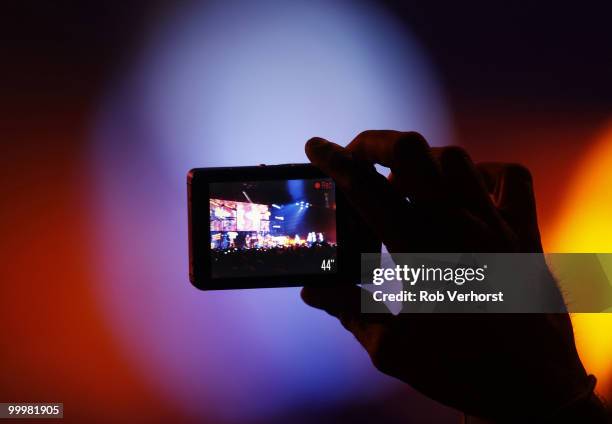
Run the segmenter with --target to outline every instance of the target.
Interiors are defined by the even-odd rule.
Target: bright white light
[[[316,0],[307,2],[231,1],[195,6],[170,25],[163,34],[164,49],[154,50],[148,61],[142,103],[147,110],[147,120],[172,174],[183,176],[187,169],[197,166],[248,165],[307,161],[302,147],[307,140],[316,134],[344,145],[361,131],[368,129],[419,130],[435,144],[451,141],[445,113],[437,86],[433,82],[433,72],[424,59],[418,46],[402,26],[376,7],[360,2],[341,3]]]
[[[186,267],[187,225],[185,173],[196,166],[225,166],[305,162],[304,142],[316,134],[345,145],[359,132],[371,128],[421,131],[434,145],[451,142],[447,116],[433,71],[409,32],[375,3],[322,1],[230,1],[198,2],[171,17],[154,33],[128,73],[103,104],[91,159],[96,178],[97,245],[98,295],[112,331],[132,367],[166,400],[182,404],[186,414],[208,422],[265,422],[265,416],[281,416],[308,403],[343,404],[351,397],[367,403],[373,381],[380,387],[396,387],[372,368],[362,350],[337,323],[303,305],[296,289],[199,293],[188,284]]]

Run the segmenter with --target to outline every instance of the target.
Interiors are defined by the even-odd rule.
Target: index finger
[[[363,219],[385,244],[390,252],[410,251],[408,243],[413,244],[413,248],[426,248],[432,241],[427,235],[435,225],[430,214],[420,213],[418,209],[409,205],[405,198],[399,195],[386,178],[377,172],[372,165],[356,160],[348,150],[338,145],[319,138],[313,138],[306,145],[306,153],[312,163],[335,180],[338,186],[346,196],[348,200],[359,213]]]
[[[369,130],[361,133],[350,142],[346,149],[357,159],[383,165],[390,168],[394,186],[402,196],[407,196],[413,201],[438,204],[442,202],[448,197],[443,185],[442,176],[439,164],[433,155],[430,146],[422,135],[416,132],[405,132],[386,130]]]
[[[379,164],[391,168],[395,168],[401,165],[398,161],[401,155],[398,154],[399,144],[400,140],[410,134],[403,132],[392,130],[368,130],[362,132],[355,137],[346,147],[356,158]]]

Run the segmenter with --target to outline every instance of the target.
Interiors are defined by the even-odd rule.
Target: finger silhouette
[[[390,250],[401,251],[405,247],[406,233],[410,232],[414,240],[424,240],[423,223],[413,208],[409,207],[408,202],[395,191],[387,179],[376,171],[373,165],[353,158],[352,153],[340,146],[320,138],[315,138],[308,141],[306,145],[306,153],[312,163],[334,179],[340,188],[367,224],[380,238]]]
[[[390,180],[402,197],[409,197],[411,201],[419,203],[441,203],[446,195],[442,181],[442,176],[438,165],[431,153],[430,148],[423,136],[415,132],[404,132],[384,130],[369,130],[361,133],[350,142],[347,148],[356,159],[379,164],[391,169]]]

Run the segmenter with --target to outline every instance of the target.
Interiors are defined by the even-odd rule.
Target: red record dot
[[[318,181],[314,183],[314,188],[318,190],[321,189],[321,183]]]

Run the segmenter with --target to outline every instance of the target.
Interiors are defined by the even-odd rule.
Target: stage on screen
[[[212,274],[213,278],[328,273],[335,271],[336,246],[336,207],[333,181],[326,179],[301,179],[297,180],[284,180],[210,183],[210,238]]]

